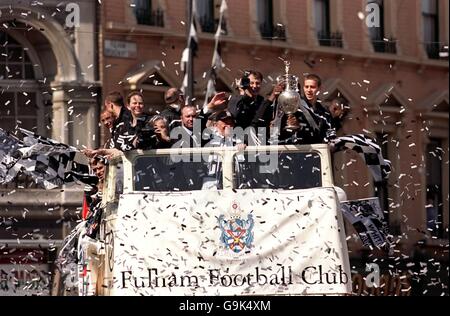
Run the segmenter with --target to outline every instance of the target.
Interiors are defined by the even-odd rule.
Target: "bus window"
[[[250,153],[236,154],[234,161],[234,187],[237,189],[273,189],[290,190],[314,188],[322,186],[321,161],[319,154],[315,153],[285,152],[272,153],[270,159],[263,153]]]
[[[222,172],[222,160],[221,156],[214,154],[206,155],[206,159],[199,154],[189,156],[191,158],[180,162],[175,162],[170,155],[148,156],[139,157],[135,160],[134,167],[134,177],[133,179],[135,191],[186,191],[209,190],[219,190],[223,189]]]

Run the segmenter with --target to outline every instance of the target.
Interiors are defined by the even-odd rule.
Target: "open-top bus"
[[[351,293],[350,267],[340,203],[343,191],[334,186],[330,153],[326,144],[320,145],[251,147],[241,151],[234,147],[222,147],[183,149],[170,149],[129,152],[113,159],[108,166],[103,196],[103,216],[99,239],[102,245],[91,251],[89,256],[92,272],[89,282],[96,287],[99,295],[346,295]]]

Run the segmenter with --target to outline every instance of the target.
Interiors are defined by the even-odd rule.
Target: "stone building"
[[[83,146],[94,147],[98,146],[98,104],[100,97],[100,84],[98,74],[98,55],[96,14],[98,7],[97,1],[79,1],[75,3],[56,1],[11,1],[1,0],[0,5],[0,127],[5,130],[12,130],[17,126],[33,131],[40,135],[51,137],[66,144],[71,144],[79,148]],[[0,295],[23,294],[48,294],[48,271],[53,270],[51,263],[56,253],[55,248],[71,228],[69,218],[73,218],[82,201],[82,188],[74,189],[45,191],[38,189],[27,177],[20,177],[18,181],[0,188],[0,265],[2,285],[0,291]],[[38,283],[31,285],[32,289],[27,292],[22,290],[36,275],[41,276]],[[24,264],[14,266],[11,262],[19,262]],[[18,280],[14,285],[12,277]]]

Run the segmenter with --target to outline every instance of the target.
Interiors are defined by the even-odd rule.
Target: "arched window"
[[[32,63],[29,53],[29,48],[23,45],[11,35],[5,32],[0,32],[0,128],[6,131],[13,131],[17,126],[37,133],[41,133],[44,128],[43,117],[42,97],[36,77],[34,68],[39,66]],[[36,187],[31,178],[20,173],[14,182],[6,185],[6,188],[25,188]]]
[[[35,79],[34,66],[30,59],[28,52],[28,48],[24,47],[10,35],[4,32],[0,32],[0,127],[5,130],[13,130],[17,125],[23,128],[37,132],[41,106],[37,80]]]

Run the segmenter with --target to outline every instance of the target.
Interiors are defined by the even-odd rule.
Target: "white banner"
[[[109,295],[304,295],[327,294],[334,295],[351,293],[351,277],[343,223],[336,194],[333,188],[319,188],[317,189],[278,192],[269,190],[205,191],[174,194],[128,194],[121,197],[117,218],[106,221],[106,270],[104,284],[109,284]]]

